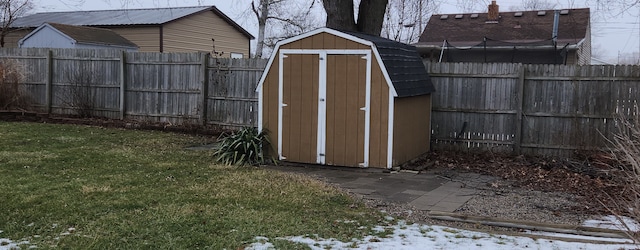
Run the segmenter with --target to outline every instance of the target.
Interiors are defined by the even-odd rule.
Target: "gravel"
[[[575,208],[581,205],[570,195],[556,192],[554,193],[516,189],[511,190],[484,190],[466,203],[455,212],[466,215],[482,216],[516,220],[521,220],[555,224],[579,225],[590,216],[580,213],[575,213]]]
[[[489,217],[509,220],[530,221],[541,223],[572,225],[581,225],[583,221],[589,219],[591,215],[583,213],[584,209],[577,209],[583,206],[580,197],[561,192],[544,192],[511,186],[507,180],[497,179],[493,182],[480,184],[459,178],[450,172],[445,174],[444,178],[462,183],[470,187],[476,188],[479,192],[474,197],[454,212],[463,215]],[[407,204],[401,204],[375,199],[369,199],[363,196],[355,196],[364,202],[366,206],[384,211],[390,215],[412,222],[446,226],[464,229],[487,231],[506,231],[519,232],[520,229],[490,226],[471,223],[455,222],[430,218],[428,212],[420,210]]]

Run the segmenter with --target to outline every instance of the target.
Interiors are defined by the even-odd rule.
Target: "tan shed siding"
[[[395,98],[394,111],[393,162],[394,166],[411,160],[429,151],[430,139],[430,125],[431,103],[430,95],[399,98]]]
[[[326,121],[326,164],[330,165],[349,166],[357,167],[359,164],[364,163],[364,144],[365,112],[360,109],[365,107],[366,99],[366,60],[363,60],[360,55],[327,55],[327,93],[326,102],[327,106]]]
[[[318,66],[319,62],[318,55],[299,55],[293,54],[284,59],[283,72],[283,101],[287,106],[283,107],[282,130],[282,154],[287,160],[292,162],[315,163],[317,159],[317,130],[318,124],[317,120],[318,116],[317,112],[318,108]]]
[[[217,15],[211,11],[205,11],[168,23],[163,26],[163,32],[164,38],[163,42],[164,52],[196,52],[201,51],[210,52],[213,48],[213,43],[211,39],[215,39],[215,48],[217,52],[224,52],[223,57],[230,57],[230,53],[242,53],[244,57],[249,57],[249,39]]]
[[[9,48],[14,48],[18,47],[18,41],[31,32],[34,29],[24,29],[26,30],[22,30],[14,31],[5,36],[5,43],[4,47]]]
[[[160,26],[135,27],[131,26],[129,27],[103,27],[110,29],[125,38],[136,44],[139,48],[138,52],[160,52]]]
[[[281,48],[286,49],[302,49],[300,48],[309,49],[370,49],[370,47],[333,35],[326,33],[321,33],[283,45]]]
[[[267,154],[277,158],[278,134],[278,104],[279,92],[279,66],[277,58],[276,58],[270,68],[267,76],[263,84],[263,94],[262,92],[263,100],[263,108],[262,112],[263,118],[262,124],[263,130],[267,131],[268,137],[271,145],[267,150]]]
[[[385,168],[387,163],[388,128],[389,104],[388,99],[389,93],[389,89],[384,77],[378,64],[373,56],[372,65],[370,107],[370,137],[369,160],[369,167]]]

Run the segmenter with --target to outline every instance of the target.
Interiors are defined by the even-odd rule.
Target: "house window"
[[[232,52],[231,53],[230,57],[235,59],[239,59],[243,58],[243,54],[242,53],[238,53]]]

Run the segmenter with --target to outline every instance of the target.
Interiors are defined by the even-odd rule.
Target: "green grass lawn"
[[[205,138],[170,133],[99,128],[86,126],[0,122],[0,232],[0,237],[15,240],[26,240],[40,248],[60,247],[78,249],[199,249],[238,249],[252,242],[256,236],[274,237],[313,234],[326,238],[350,239],[370,233],[369,228],[383,219],[379,213],[366,208],[338,190],[318,181],[301,176],[251,167],[220,166],[212,163],[212,152],[186,150],[185,146],[204,143]],[[276,241],[276,248],[300,248],[285,241]]]

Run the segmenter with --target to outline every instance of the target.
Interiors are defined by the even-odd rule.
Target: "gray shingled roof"
[[[138,46],[134,43],[112,31],[108,29],[95,28],[89,27],[68,25],[52,23],[48,23],[49,25],[70,37],[75,40],[79,43],[90,44],[113,45],[137,48]]]
[[[340,31],[365,40],[371,41],[375,45],[395,89],[397,93],[398,97],[404,97],[425,95],[436,91],[432,83],[420,56],[414,46],[402,43],[377,36],[354,32],[344,31]]]
[[[253,40],[254,37],[214,6],[199,6],[197,7],[184,7],[164,8],[142,9],[108,10],[85,11],[63,12],[43,12],[19,18],[14,21],[11,26],[13,28],[34,28],[39,26],[46,22],[80,26],[112,26],[135,25],[158,25],[173,21],[199,12],[211,10],[222,18],[246,36]]]

